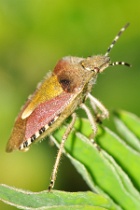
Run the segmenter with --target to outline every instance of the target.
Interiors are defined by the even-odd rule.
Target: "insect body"
[[[70,116],[72,116],[72,120],[65,132],[62,139],[54,167],[49,188],[50,191],[53,188],[56,177],[57,170],[64,145],[65,141],[67,138],[75,122],[76,116],[75,111],[78,106],[85,110],[91,124],[95,136],[97,131],[96,122],[89,109],[84,102],[88,97],[90,101],[97,118],[101,120],[109,116],[108,112],[104,106],[95,98],[90,94],[92,87],[97,79],[97,75],[105,70],[108,66],[115,65],[122,65],[131,66],[124,62],[117,62],[111,63],[109,53],[112,48],[122,33],[127,27],[130,24],[128,24],[123,27],[115,38],[110,46],[107,51],[105,55],[101,55],[93,56],[86,58],[73,57],[71,56],[65,57],[60,60],[55,67],[52,73],[49,73],[43,82],[39,85],[37,89],[34,93],[27,101],[16,119],[14,127],[10,138],[7,145],[6,151],[10,152],[14,150],[20,150],[25,151],[29,149],[30,145],[34,142],[39,140],[52,133],[55,130]],[[101,112],[101,114],[96,113],[97,107]]]

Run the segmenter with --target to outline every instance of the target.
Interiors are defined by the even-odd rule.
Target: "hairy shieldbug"
[[[119,32],[109,47],[105,55],[98,55],[85,58],[74,57],[70,56],[62,58],[56,65],[52,73],[47,74],[47,76],[44,80],[38,87],[31,97],[27,101],[20,112],[15,122],[13,130],[10,138],[7,145],[6,151],[10,152],[14,150],[20,150],[24,151],[28,150],[32,143],[41,139],[50,134],[56,129],[70,116],[72,116],[72,120],[65,132],[62,139],[56,160],[51,178],[51,181],[49,187],[49,191],[53,188],[55,181],[58,167],[62,153],[65,142],[74,125],[76,117],[75,109],[80,106],[86,113],[88,117],[95,137],[97,130],[95,116],[94,118],[89,109],[84,102],[88,97],[92,107],[95,112],[97,119],[101,120],[109,116],[107,109],[95,98],[90,94],[92,87],[97,79],[97,75],[105,70],[109,66],[121,65],[130,66],[128,63],[122,62],[115,62],[111,63],[110,59],[109,54],[111,50],[122,33],[127,28],[129,24],[126,24]],[[100,110],[100,114],[96,113],[97,108]]]

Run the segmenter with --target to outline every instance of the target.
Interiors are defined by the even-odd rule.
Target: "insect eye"
[[[66,92],[70,92],[70,89],[71,85],[70,87],[71,83],[70,80],[66,79],[62,79],[59,81],[64,91],[65,89]]]

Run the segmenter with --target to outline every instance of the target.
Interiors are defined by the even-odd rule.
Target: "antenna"
[[[115,44],[122,34],[126,29],[129,25],[129,23],[127,23],[119,32],[115,37],[114,39],[108,48],[106,54],[105,52],[105,56],[108,56],[111,50],[114,46]]]
[[[129,25],[129,23],[128,23],[122,28],[121,29],[118,34],[117,34],[112,42],[108,48],[105,54],[106,58],[108,56],[111,50],[114,46],[115,44],[118,40],[122,34],[127,28]],[[112,66],[120,65],[124,65],[130,67],[131,67],[131,65],[123,61],[117,61],[109,64]]]
[[[129,67],[133,66],[132,65],[123,61],[118,61],[110,63],[110,66],[123,65]]]

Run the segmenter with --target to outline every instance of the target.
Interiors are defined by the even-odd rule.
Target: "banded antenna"
[[[111,50],[114,46],[122,34],[127,28],[129,25],[129,23],[127,23],[119,32],[114,39],[108,48],[106,53],[105,54],[106,58],[108,56]],[[130,64],[123,61],[118,61],[110,63],[111,66],[122,65],[124,65],[130,67],[132,66]]]

